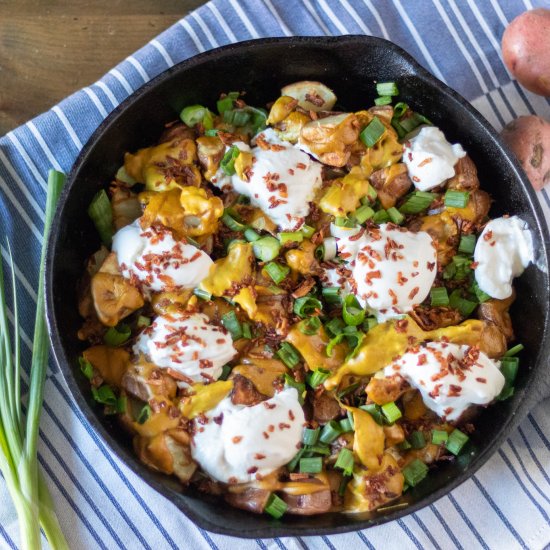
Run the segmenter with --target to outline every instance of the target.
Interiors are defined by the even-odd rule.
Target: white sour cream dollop
[[[427,297],[437,273],[437,261],[436,250],[430,235],[425,232],[412,232],[391,224],[383,224],[373,229],[331,227],[331,234],[337,238],[338,256],[348,263],[339,267],[326,270],[322,281],[325,286],[340,286],[345,294],[354,293],[361,304],[374,312],[380,321],[400,316],[410,311]]]
[[[133,350],[136,355],[143,354],[146,358],[159,367],[172,369],[174,377],[178,379],[182,386],[190,385],[196,382],[204,383],[213,381],[218,379],[222,372],[222,367],[236,355],[231,336],[224,328],[210,324],[207,317],[199,312],[188,315],[169,315],[156,317],[151,325],[141,332],[136,341]]]
[[[522,274],[524,270],[534,259],[532,236],[526,222],[515,216],[505,218],[498,218],[490,221],[485,227],[477,241],[474,254],[475,267],[475,277],[479,287],[493,298],[502,299],[508,298],[512,293],[512,279]]]
[[[112,249],[116,253],[119,266],[124,277],[138,281],[141,287],[150,291],[159,291],[195,288],[208,274],[213,261],[205,252],[183,241],[176,241],[169,230],[153,227],[143,230],[137,220],[131,224],[122,228],[114,235]]]
[[[266,129],[255,137],[255,146],[251,149],[244,143],[234,143],[238,148],[245,151],[251,150],[253,159],[248,181],[241,180],[236,173],[230,178],[220,169],[212,180],[213,184],[222,189],[229,185],[237,192],[250,198],[251,204],[258,207],[278,225],[283,229],[292,230],[301,226],[310,209],[309,203],[313,200],[316,191],[322,184],[321,173],[322,165],[315,161],[297,147],[287,142],[280,140],[273,129]]]
[[[296,389],[287,388],[268,400],[253,406],[233,405],[230,396],[221,401],[216,408],[206,413],[206,420],[197,423],[191,448],[193,457],[212,478],[225,483],[243,483],[253,481],[269,474],[290,461],[298,451],[305,420]]]
[[[403,156],[403,160],[407,167],[409,175],[415,187],[421,191],[427,191],[441,184],[455,175],[454,167],[460,158],[464,157],[466,153],[460,144],[450,144],[446,139],[444,134],[437,127],[427,126],[422,128],[418,134],[405,142]]]
[[[426,405],[439,416],[449,421],[456,421],[472,405],[486,405],[493,401],[502,391],[505,381],[497,363],[475,348],[469,346],[440,342],[432,342],[413,351],[409,351],[383,370],[384,375],[388,377],[397,375],[403,377],[410,385],[419,390]]]

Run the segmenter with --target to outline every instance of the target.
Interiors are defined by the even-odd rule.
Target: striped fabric
[[[44,217],[46,178],[49,167],[68,172],[79,150],[103,118],[127,96],[163,70],[196,53],[231,42],[264,36],[370,34],[387,38],[402,46],[438,77],[467,97],[498,130],[515,116],[536,113],[550,119],[550,101],[528,93],[511,80],[501,59],[499,43],[505,26],[523,10],[550,4],[544,0],[334,0],[214,0],[186,17],[109,72],[98,82],[77,92],[47,112],[0,139],[0,185],[1,253],[6,259],[5,234],[16,253],[16,273],[19,283],[25,364],[29,364],[35,302],[38,260]],[[60,520],[72,548],[229,549],[278,548],[282,549],[397,548],[545,548],[550,542],[550,401],[540,404],[475,476],[435,504],[394,523],[342,536],[237,541],[198,529],[115,458],[88,425],[70,397],[58,369],[52,364],[47,380],[40,444],[40,461],[55,501]],[[16,516],[0,478],[0,547],[17,548]],[[539,199],[550,221],[550,197],[544,190]]]

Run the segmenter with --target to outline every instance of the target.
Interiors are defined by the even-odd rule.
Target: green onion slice
[[[306,381],[311,388],[316,389],[320,385],[324,383],[326,379],[330,376],[330,371],[320,368],[315,370],[308,373],[306,377]]]
[[[409,194],[399,208],[399,211],[403,214],[417,214],[427,209],[437,196],[436,194],[428,192],[418,191],[414,191],[413,193]]]
[[[363,405],[358,408],[367,412],[368,412],[379,425],[384,425],[384,420],[381,408],[379,405],[374,404],[370,403],[372,404]]]
[[[353,431],[354,429],[353,420],[348,417],[344,418],[345,419],[340,420],[340,426],[343,434],[344,433],[348,433]]]
[[[227,110],[233,109],[234,105],[234,101],[240,96],[239,92],[230,92],[223,98],[217,101],[217,108],[219,113],[222,114]]]
[[[299,462],[299,469],[300,473],[308,473],[312,474],[321,473],[323,466],[323,461],[322,457],[312,457],[310,458],[301,458]]]
[[[374,216],[375,212],[368,204],[365,204],[360,207],[354,212],[353,216],[357,222],[357,223],[362,224],[366,221]]]
[[[306,390],[305,383],[296,381],[292,376],[287,373],[284,374],[285,386],[288,387],[295,388],[298,393],[299,402],[303,405],[304,401],[304,397]]]
[[[360,140],[364,143],[366,147],[371,147],[375,145],[380,139],[384,133],[386,129],[384,125],[377,116],[374,116],[371,122],[364,128],[360,134]]]
[[[319,317],[315,316],[303,320],[299,323],[298,327],[301,333],[307,335],[313,335],[318,333],[320,328],[322,324]]]
[[[94,369],[92,364],[83,357],[79,357],[79,362],[81,371],[88,380],[92,379],[94,375]]]
[[[286,511],[288,507],[286,503],[279,497],[273,492],[268,499],[264,511],[268,514],[272,516],[273,518],[278,519],[282,517]]]
[[[386,222],[390,221],[390,217],[386,210],[382,209],[378,211],[377,211],[372,218],[372,221],[377,224],[388,223]]]
[[[353,474],[354,460],[354,456],[352,451],[346,448],[342,448],[339,453],[336,461],[334,467],[343,470],[344,474],[349,476]]]
[[[300,356],[297,350],[291,344],[287,342],[283,342],[280,347],[276,354],[286,366],[290,368],[294,368],[300,361]]]
[[[386,210],[386,211],[389,217],[392,222],[398,225],[400,225],[405,219],[404,215],[396,208],[392,207]]]
[[[478,304],[475,302],[466,299],[461,296],[461,292],[458,288],[451,293],[449,299],[449,303],[450,307],[458,310],[462,316],[467,317],[474,311]]]
[[[181,120],[188,126],[192,128],[197,124],[202,124],[205,130],[213,129],[213,117],[211,112],[205,107],[201,105],[192,105],[186,107],[181,111],[180,116]]]
[[[410,435],[408,439],[410,444],[412,448],[417,450],[420,449],[424,448],[426,445],[426,440],[423,432],[421,431],[415,431],[410,434]]]
[[[104,245],[110,247],[112,241],[113,231],[113,219],[111,203],[105,190],[101,189],[94,197],[88,208],[88,215],[92,220]]]
[[[120,323],[115,327],[110,327],[107,331],[104,336],[104,342],[109,346],[116,347],[121,345],[128,341],[131,335],[131,329],[127,324]]]
[[[504,355],[504,357],[511,357],[516,355],[524,349],[523,343],[522,345],[521,343],[514,346],[507,351]]]
[[[312,296],[308,295],[299,298],[295,300],[293,308],[294,313],[299,316],[303,318],[317,313],[322,310],[322,303],[317,299]]]
[[[290,268],[277,262],[268,262],[264,267],[264,269],[268,274],[273,281],[277,284],[281,283],[287,276],[290,272]]]
[[[448,433],[444,430],[433,430],[432,433],[432,443],[438,445],[440,445],[446,443],[448,439]]]
[[[222,324],[231,335],[233,340],[236,340],[243,337],[243,333],[241,324],[236,315],[235,311],[230,311],[223,315],[221,319]]]
[[[280,251],[280,245],[279,241],[275,238],[271,236],[266,236],[256,240],[253,244],[253,251],[256,258],[264,262],[268,262],[272,260],[277,257]]]
[[[406,482],[410,487],[414,487],[424,479],[427,475],[429,470],[427,466],[420,459],[415,459],[405,467],[402,471],[404,477]]]
[[[376,90],[379,96],[395,96],[399,95],[399,91],[395,82],[383,82],[376,84]]]
[[[430,292],[431,301],[431,305],[435,307],[440,306],[445,306],[449,305],[449,298],[446,287],[433,287]]]
[[[202,299],[207,301],[211,299],[212,295],[207,291],[198,287],[194,289],[193,294]]]
[[[222,222],[232,231],[242,232],[246,230],[246,226],[242,224],[233,218],[227,210],[225,210],[221,218]]]
[[[444,197],[444,202],[445,206],[449,207],[460,208],[465,208],[468,203],[469,199],[469,192],[465,191],[447,190]]]
[[[250,242],[254,242],[260,239],[261,238],[259,234],[253,229],[252,228],[248,228],[244,230],[244,236],[246,240]]]
[[[458,252],[468,255],[473,255],[475,248],[476,240],[476,236],[472,234],[468,235],[462,235],[459,243]]]
[[[345,323],[350,326],[357,326],[361,324],[364,320],[366,312],[360,305],[356,297],[352,295],[347,295],[343,301],[342,317],[343,317]]]
[[[297,231],[293,232],[283,232],[279,233],[279,239],[282,245],[288,242],[302,242],[304,238],[304,234],[300,231]]]
[[[334,318],[325,324],[325,329],[330,336],[334,337],[343,332],[344,327],[346,326],[342,320],[338,318]]]
[[[389,96],[383,96],[379,97],[374,100],[375,105],[380,106],[387,105],[391,104],[392,101],[392,97],[388,95]]]
[[[343,432],[340,425],[336,420],[331,420],[324,426],[321,432],[320,438],[319,438],[322,443],[330,444]]]
[[[303,234],[305,238],[311,238],[315,232],[315,228],[305,224],[300,228],[300,230]]]
[[[310,445],[312,446],[316,444],[319,438],[320,433],[320,429],[319,427],[315,429],[305,428],[303,432],[302,441],[305,445]]]
[[[240,153],[240,149],[237,146],[233,145],[227,151],[222,159],[220,164],[220,168],[228,175],[232,175],[236,173],[235,167],[234,165],[236,160]]]
[[[92,395],[95,401],[99,403],[104,404],[111,407],[116,407],[117,399],[112,388],[108,385],[103,385],[98,388],[92,387],[91,389]]]
[[[469,439],[469,437],[458,429],[454,429],[449,436],[446,443],[446,447],[452,454],[457,455],[459,454]]]
[[[386,418],[388,423],[391,424],[395,423],[398,419],[402,417],[401,411],[397,405],[393,402],[389,402],[381,406],[382,412]]]

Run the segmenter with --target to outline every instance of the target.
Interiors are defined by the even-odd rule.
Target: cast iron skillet
[[[213,532],[242,537],[304,536],[346,532],[390,521],[430,504],[470,477],[490,456],[508,436],[513,428],[536,403],[550,394],[550,386],[546,360],[550,353],[549,322],[548,231],[535,195],[522,171],[485,119],[455,92],[432,76],[400,48],[385,40],[363,36],[274,38],[244,42],[210,51],[183,62],[161,74],[132,95],[110,114],[93,135],[80,154],[69,176],[52,230],[48,250],[46,278],[47,315],[54,354],[74,398],[87,420],[115,454],[145,481],[172,502],[199,526]],[[362,515],[329,514],[315,517],[288,516],[279,521],[235,509],[212,497],[182,488],[175,478],[155,473],[140,463],[120,430],[101,414],[90,397],[89,383],[79,372],[77,358],[84,347],[75,336],[82,319],[78,317],[76,286],[84,268],[85,259],[99,247],[99,238],[85,211],[96,191],[107,185],[122,162],[124,152],[155,144],[166,122],[176,119],[182,106],[197,103],[213,105],[221,91],[246,90],[249,104],[262,105],[278,96],[282,85],[304,79],[319,80],[335,90],[340,106],[352,110],[371,105],[374,98],[373,81],[397,81],[402,99],[442,128],[451,142],[460,142],[472,157],[478,169],[483,188],[496,199],[490,215],[516,214],[526,220],[533,231],[540,269],[531,266],[516,283],[517,299],[512,312],[517,339],[525,344],[515,396],[490,408],[480,416],[470,450],[453,462],[438,467],[427,480],[405,495],[410,506],[385,513]]]

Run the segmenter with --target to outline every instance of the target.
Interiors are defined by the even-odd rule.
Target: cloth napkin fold
[[[268,36],[358,34],[371,34],[395,41],[432,72],[471,101],[498,130],[516,116],[535,113],[550,118],[549,100],[528,93],[511,79],[501,59],[500,39],[507,24],[523,10],[550,4],[546,1],[477,0],[214,0],[196,10],[107,73],[102,79],[74,94],[44,114],[0,138],[0,246],[3,259],[7,259],[4,235],[8,237],[15,253],[21,307],[20,318],[23,331],[23,361],[29,364],[36,294],[35,287],[43,224],[47,171],[51,167],[68,173],[81,147],[104,117],[133,91],[170,66],[197,53],[231,42]],[[40,444],[40,460],[70,546],[76,549],[233,549],[271,548],[290,549],[336,549],[365,546],[369,548],[545,548],[550,542],[550,401],[536,407],[487,464],[463,485],[425,509],[395,522],[363,531],[336,536],[255,540],[238,540],[205,532],[192,523],[124,466],[96,435],[73,403],[58,368],[52,362],[46,385]],[[0,478],[0,547],[16,549],[18,537],[16,517]],[[550,199],[546,190],[538,196],[550,221]]]

